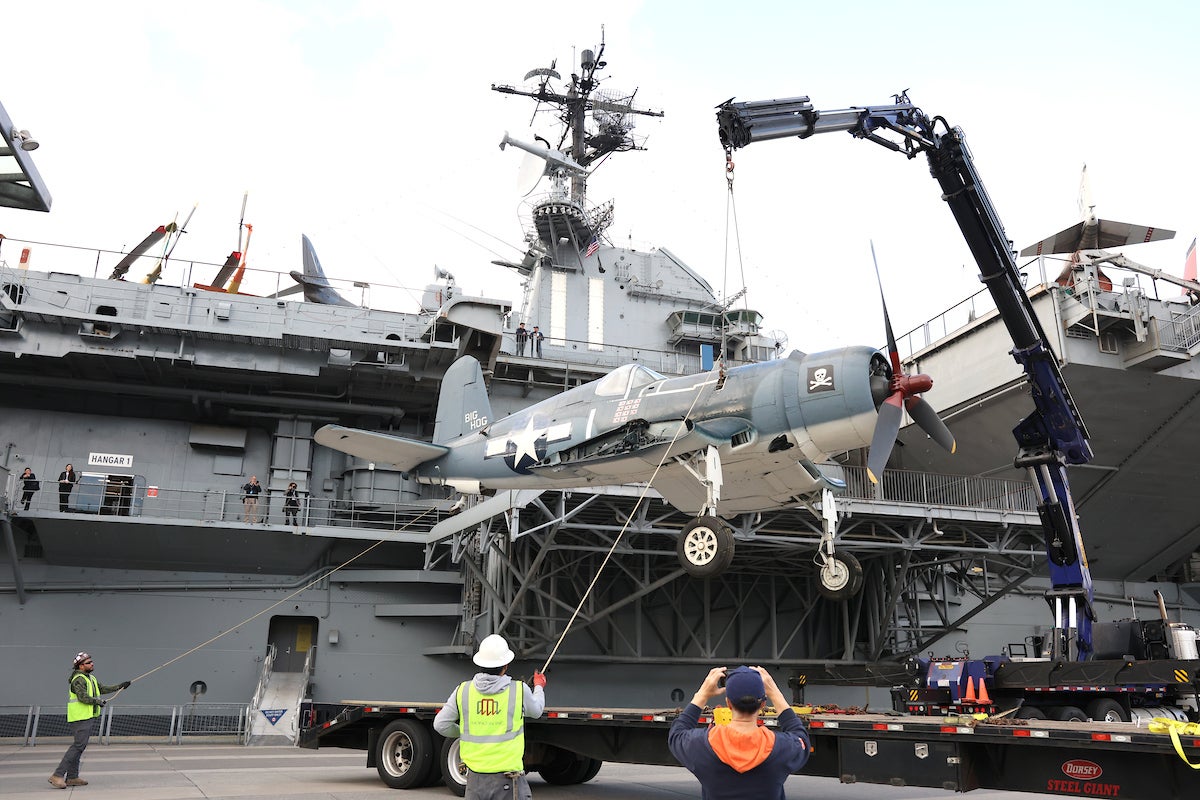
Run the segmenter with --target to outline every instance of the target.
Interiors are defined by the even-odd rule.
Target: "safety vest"
[[[67,722],[73,722],[98,717],[101,712],[101,706],[81,702],[73,691],[69,687],[69,692],[67,708]],[[88,684],[88,694],[93,697],[99,697],[100,693],[98,682],[96,678],[85,673],[81,673]]]
[[[498,773],[523,770],[524,724],[522,682],[513,680],[505,691],[492,695],[483,694],[469,681],[460,685],[458,701],[460,714],[460,759],[473,771],[479,773]]]

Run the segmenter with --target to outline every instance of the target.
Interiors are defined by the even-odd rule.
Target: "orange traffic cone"
[[[967,687],[964,702],[967,704],[975,704],[977,701],[974,684],[974,679],[968,676],[967,681]]]
[[[981,705],[992,705],[986,686],[985,679],[981,677],[979,681],[978,702]]]

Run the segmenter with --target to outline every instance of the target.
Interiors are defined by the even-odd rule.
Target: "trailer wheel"
[[[825,564],[819,570],[818,591],[825,597],[835,600],[843,600],[854,596],[861,590],[863,583],[863,572],[860,562],[850,553],[838,552]]]
[[[1073,722],[1087,722],[1089,719],[1088,715],[1081,709],[1075,706],[1068,705],[1052,708],[1050,714],[1053,720]]]
[[[681,565],[687,574],[698,578],[711,577],[721,574],[731,564],[734,553],[734,538],[729,528],[721,519],[710,516],[701,516],[690,521],[680,532],[677,542],[677,555]]]
[[[1022,705],[1014,716],[1017,719],[1032,720],[1045,720],[1048,718],[1045,712],[1040,708],[1036,706]]]
[[[591,758],[589,768],[585,772],[579,783],[585,783],[595,778],[603,765],[603,760]]]
[[[1098,722],[1130,722],[1130,716],[1118,702],[1109,698],[1100,698],[1090,702],[1087,707],[1086,712],[1092,720]]]
[[[458,798],[466,795],[466,766],[461,760],[459,753],[459,738],[446,738],[443,743],[441,750],[440,761],[443,782]]]
[[[379,738],[376,762],[379,776],[385,784],[394,789],[407,789],[421,786],[429,772],[433,759],[431,734],[426,726],[419,721],[407,719],[399,719],[393,721],[385,727]]]
[[[602,765],[602,761],[573,753],[568,751],[560,750],[554,759],[548,764],[538,769],[539,775],[548,783],[556,785],[573,785],[585,783],[595,777]]]

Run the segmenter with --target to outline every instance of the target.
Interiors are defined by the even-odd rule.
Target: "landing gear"
[[[691,576],[703,578],[719,575],[730,565],[734,552],[734,540],[730,528],[716,516],[722,482],[722,472],[719,454],[716,447],[708,446],[703,458],[679,459],[679,463],[696,477],[706,490],[706,503],[699,516],[683,528],[677,540],[677,555],[683,569]]]
[[[861,590],[863,583],[863,570],[856,557],[848,553],[839,553],[826,557],[819,571],[818,591],[825,597],[836,600],[842,600],[854,596]]]
[[[857,558],[846,552],[834,552],[834,540],[837,524],[837,513],[833,493],[828,489],[823,489],[821,514],[824,524],[824,529],[817,557],[819,567],[817,588],[820,594],[832,600],[843,600],[854,596],[861,590],[863,583],[863,570]]]
[[[705,515],[692,520],[681,532],[678,538],[676,551],[681,565],[686,572],[694,577],[711,577],[722,573],[731,563],[734,553],[734,541],[732,533],[728,526],[719,518]]]

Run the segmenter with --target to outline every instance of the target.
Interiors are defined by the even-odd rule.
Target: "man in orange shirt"
[[[688,705],[672,724],[668,736],[668,744],[673,755],[699,779],[704,800],[733,800],[737,798],[754,798],[764,800],[784,800],[784,783],[789,774],[797,773],[807,762],[811,748],[807,731],[767,671],[763,668],[742,666],[728,672],[723,666],[712,669]],[[721,692],[719,684],[724,677],[726,701],[733,714],[730,724],[698,728],[699,717],[710,699]],[[777,728],[773,731],[760,723],[759,713],[769,702],[777,711]]]

